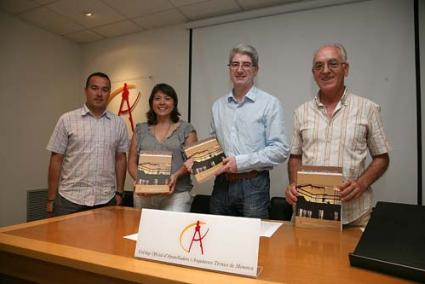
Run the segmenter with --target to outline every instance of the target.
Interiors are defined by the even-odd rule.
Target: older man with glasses
[[[258,53],[252,46],[241,44],[233,48],[230,53],[228,66],[233,88],[227,95],[217,100],[212,106],[212,115],[211,134],[216,136],[227,157],[224,161],[224,168],[217,174],[210,203],[210,210],[212,214],[252,217],[267,218],[270,201],[270,182],[269,171],[272,167],[285,161],[288,155],[289,149],[284,122],[284,114],[280,101],[276,98],[254,86],[254,79],[258,71]]]
[[[297,200],[296,175],[301,165],[332,166],[342,167],[345,181],[341,187],[342,211],[342,223],[364,227],[369,219],[373,201],[371,185],[385,172],[389,164],[389,145],[384,132],[379,105],[365,98],[354,95],[345,87],[344,80],[348,74],[349,68],[346,51],[341,44],[331,44],[320,47],[314,56],[312,71],[319,90],[315,98],[296,109],[294,116],[294,124],[290,155],[288,166],[289,185],[286,189],[285,194],[287,201],[293,205]],[[369,150],[372,160],[366,169],[365,162]]]

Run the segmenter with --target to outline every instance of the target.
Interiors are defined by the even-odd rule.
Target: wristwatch
[[[115,191],[115,195],[117,195],[121,197],[123,197],[123,192]]]

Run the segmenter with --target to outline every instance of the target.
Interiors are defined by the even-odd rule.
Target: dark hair
[[[105,73],[99,72],[95,72],[91,74],[87,77],[86,84],[85,88],[87,89],[89,87],[90,79],[93,77],[98,76],[96,77],[101,77],[107,79],[109,83],[109,89],[111,86],[111,82],[109,77]]]
[[[161,92],[168,96],[172,98],[174,102],[174,107],[171,113],[171,120],[175,123],[179,121],[180,114],[177,107],[178,103],[178,100],[177,95],[175,91],[170,85],[164,83],[160,83],[156,85],[155,85],[151,92],[149,99],[149,110],[146,114],[147,118],[147,121],[149,125],[153,125],[157,124],[157,116],[152,107],[154,95],[159,92]]]

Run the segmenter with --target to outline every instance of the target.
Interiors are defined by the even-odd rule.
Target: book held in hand
[[[342,168],[338,167],[312,166],[303,166],[297,173],[297,188],[298,194],[295,211],[295,226],[300,227],[316,227],[342,230],[342,225],[341,218],[342,210],[339,186],[342,185],[343,180],[342,175]]]
[[[147,194],[152,193],[165,193],[169,192],[169,188],[168,183],[170,182],[171,170],[172,152],[146,151],[141,151],[139,154],[139,160],[138,165],[137,178],[135,188],[135,193],[143,193]]]
[[[197,182],[201,183],[205,181],[214,176],[217,171],[223,167],[223,163],[222,162],[225,157],[223,150],[218,142],[215,137],[210,137],[200,141],[194,145],[185,148],[184,150],[187,157],[193,159],[192,173],[197,181]]]

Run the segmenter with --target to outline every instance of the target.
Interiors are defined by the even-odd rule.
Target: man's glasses
[[[231,69],[235,70],[240,68],[238,67],[240,67],[245,70],[249,69],[255,66],[250,62],[237,62],[235,61],[228,64],[228,65]]]
[[[336,60],[330,60],[327,62],[317,62],[313,64],[313,68],[311,68],[315,71],[323,71],[326,65],[327,65],[328,69],[332,70],[333,71],[337,70],[340,66],[346,64],[346,62],[339,62]]]

